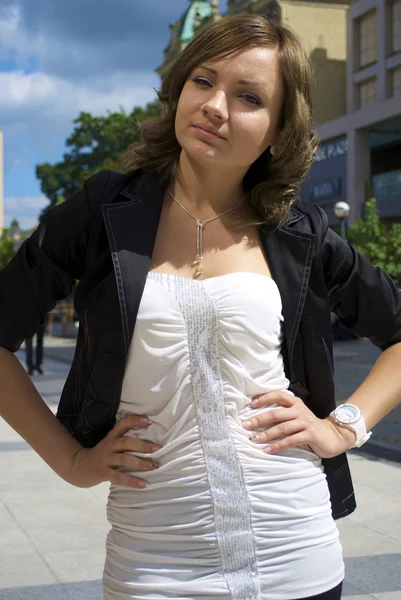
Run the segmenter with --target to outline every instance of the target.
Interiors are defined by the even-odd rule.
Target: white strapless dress
[[[163,448],[152,455],[161,465],[158,470],[134,473],[149,482],[149,486],[142,490],[111,484],[107,510],[110,523],[103,583],[105,600],[207,599],[242,600],[288,600],[316,595],[335,587],[344,578],[344,568],[337,528],[332,518],[328,487],[320,459],[305,445],[273,455],[265,454],[241,425],[241,421],[266,409],[251,409],[248,404],[254,395],[267,391],[288,389],[280,351],[283,319],[280,293],[274,281],[266,276],[250,273],[233,273],[200,281],[152,272],[147,277],[128,358],[118,416],[137,414],[148,416],[153,422],[147,430],[133,430],[126,434],[159,443]]]

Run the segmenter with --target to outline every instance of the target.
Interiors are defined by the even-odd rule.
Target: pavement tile
[[[358,589],[367,594],[376,595],[380,593],[393,593],[401,591],[401,553],[389,554],[377,554],[370,556],[358,556],[346,559],[346,580]]]
[[[101,600],[102,596],[101,581],[89,581],[85,582],[52,585],[34,586],[21,587],[10,589],[0,589],[0,600]]]
[[[108,531],[110,527],[106,521],[96,520],[96,522],[82,524],[69,523],[68,525],[59,524],[55,527],[51,528],[44,526],[28,527],[25,531],[27,536],[41,555],[45,555],[61,551],[67,549],[69,553],[87,550],[93,551],[96,547],[100,548],[102,553]]]
[[[94,487],[89,490],[92,494],[106,505],[109,493],[110,487],[110,483],[106,482],[103,483]]]
[[[365,596],[360,589],[359,589],[348,582],[346,576],[345,578],[342,591],[342,599],[350,597],[354,598],[357,596]]]
[[[391,592],[374,594],[374,598],[375,598],[379,600],[401,600],[401,591],[393,591],[395,592]]]
[[[14,518],[10,512],[0,499],[0,515],[1,533],[3,537],[6,532],[15,530],[18,526]]]
[[[400,541],[401,539],[401,520],[396,520],[389,515],[389,518],[376,518],[371,519],[370,524],[370,528],[374,531],[379,532],[385,535],[390,538]]]
[[[59,582],[63,583],[67,583],[71,581],[89,581],[102,578],[105,556],[105,543],[100,547],[94,549],[94,552],[83,551],[77,552],[68,552],[66,551],[46,554],[45,557],[46,562],[55,574]]]
[[[31,552],[22,552],[17,556],[13,554],[2,553],[0,564],[0,578],[1,588],[6,588],[21,587],[21,585],[28,585],[30,586],[57,583],[57,579],[53,573],[33,548]],[[28,598],[23,599],[28,600]]]
[[[95,525],[105,519],[105,508],[100,509],[96,500],[94,498],[91,505],[91,499],[84,499],[80,502],[73,498],[69,499],[67,494],[58,497],[58,503],[53,498],[52,502],[40,501],[34,500],[29,494],[24,500],[15,498],[14,494],[10,493],[9,495],[3,493],[3,500],[18,523],[21,528],[28,529],[34,524],[39,526],[51,528],[67,523],[74,523],[81,526],[89,524]]]
[[[4,531],[1,525],[0,550],[0,562],[2,561],[2,557],[6,555],[17,557],[21,554],[28,554],[34,552],[35,548],[29,538],[24,531],[18,528],[15,528]],[[1,565],[0,570],[1,572]]]
[[[369,595],[363,594],[365,595],[348,595],[346,596],[342,595],[342,600],[375,600],[376,598],[376,596]],[[0,597],[1,599],[1,595]]]
[[[396,554],[401,552],[401,541],[387,536],[380,532],[374,531],[370,527],[363,523],[356,523],[347,518],[337,525],[340,532],[340,539],[345,557],[359,557],[388,554]]]

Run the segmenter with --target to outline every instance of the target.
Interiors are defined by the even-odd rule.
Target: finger
[[[159,450],[163,447],[159,445],[147,440],[143,440],[136,438],[128,436],[124,436],[114,440],[112,448],[113,452],[138,452],[146,454],[150,454]]]
[[[266,427],[272,424],[279,422],[292,420],[298,418],[298,412],[292,407],[290,408],[274,408],[270,410],[264,412],[258,415],[259,416],[252,417],[242,422],[242,426],[247,430],[258,429],[262,427]]]
[[[278,453],[286,449],[304,444],[308,444],[305,432],[303,431],[290,436],[283,439],[279,441],[269,444],[263,448],[263,452],[269,454]]]
[[[115,439],[121,437],[131,429],[140,427],[144,428],[148,427],[151,423],[150,419],[146,416],[134,415],[129,415],[129,416],[121,418],[115,425],[111,431],[109,432],[108,436]]]
[[[113,483],[133,488],[142,489],[146,488],[149,484],[147,482],[139,478],[124,474],[124,473],[110,469],[108,472],[107,480]]]
[[[275,403],[288,407],[292,406],[300,399],[295,396],[284,391],[279,390],[276,390],[260,395],[254,397],[251,403],[252,408],[268,405],[275,404]]]
[[[136,471],[146,471],[158,469],[160,465],[157,462],[145,459],[126,453],[115,453],[112,457],[109,463],[110,467],[127,468]]]
[[[295,434],[304,430],[303,424],[296,420],[286,422],[282,422],[275,426],[267,430],[254,432],[249,439],[254,442],[259,443],[270,443],[279,438],[287,437]]]

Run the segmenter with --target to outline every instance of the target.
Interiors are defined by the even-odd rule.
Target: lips
[[[205,125],[199,124],[194,125],[195,128],[202,130],[208,133],[210,133],[217,137],[221,139],[225,139],[217,130],[212,127]]]

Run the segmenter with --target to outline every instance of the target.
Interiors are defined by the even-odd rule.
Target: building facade
[[[348,10],[347,34],[346,113],[343,117],[319,124],[317,128],[321,143],[321,153],[312,167],[304,189],[304,197],[309,196],[325,208],[333,222],[332,208],[337,200],[346,200],[351,207],[350,222],[363,217],[365,203],[368,198],[376,197],[380,218],[401,221],[401,0],[356,0]]]
[[[314,95],[315,112],[314,116],[321,145],[302,190],[302,198],[320,205],[328,212],[330,224],[335,225],[337,221],[333,213],[333,206],[341,199],[351,206],[350,223],[362,217],[366,199],[376,196],[381,218],[401,221],[401,0],[358,0],[350,5],[348,0],[331,2],[321,0],[229,0],[227,14],[219,13],[218,0],[190,0],[188,8],[179,20],[171,26],[171,38],[165,53],[164,64],[157,70],[162,78],[174,59],[191,40],[209,23],[233,14],[256,12],[288,25],[298,33],[308,48],[315,74]]]

